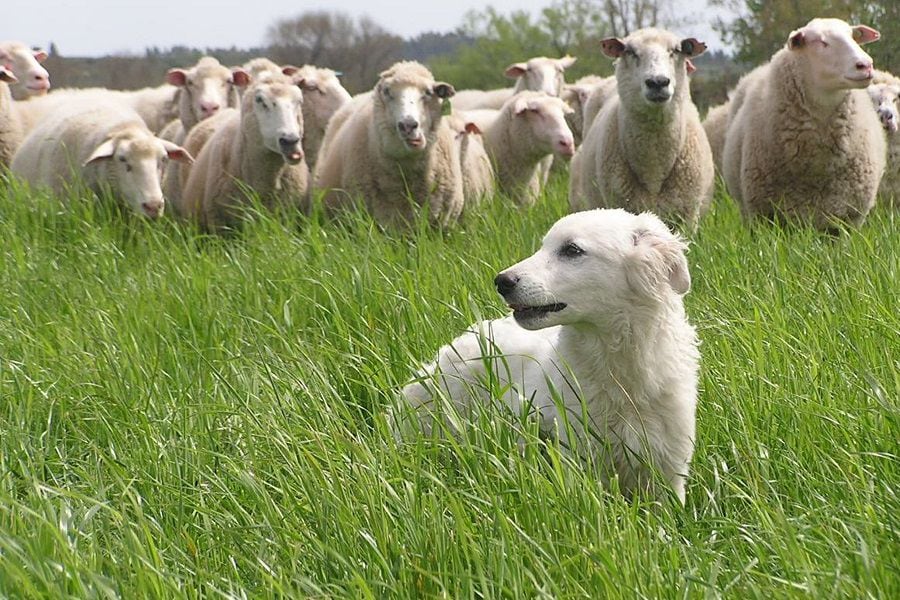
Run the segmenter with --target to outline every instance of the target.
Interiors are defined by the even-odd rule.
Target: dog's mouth
[[[564,303],[556,303],[552,304],[537,306],[529,306],[517,304],[508,304],[513,311],[514,318],[518,319],[528,319],[542,316],[554,312],[559,312],[568,306]]]

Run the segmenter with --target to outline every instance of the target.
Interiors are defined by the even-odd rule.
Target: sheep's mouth
[[[30,91],[45,93],[48,91],[50,87],[49,84],[33,84],[24,86]]]
[[[553,312],[558,312],[566,308],[566,303],[556,303],[552,304],[536,306],[531,306],[516,304],[508,304],[513,311],[513,315],[516,320],[526,320],[544,316]]]
[[[418,150],[425,146],[425,137],[420,134],[412,137],[403,137],[403,141],[409,148]]]
[[[293,151],[282,152],[283,157],[286,162],[291,165],[295,165],[300,163],[304,157],[303,153],[298,150]]]
[[[663,91],[650,91],[644,94],[648,101],[655,104],[660,104],[668,102],[672,96],[669,92]]]
[[[860,84],[862,88],[866,86],[874,79],[874,73],[870,71],[864,75],[855,77],[845,76],[845,79],[855,84]]]

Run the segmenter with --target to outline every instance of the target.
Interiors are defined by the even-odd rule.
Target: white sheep
[[[779,218],[807,222],[820,229],[832,229],[837,222],[861,225],[874,203],[879,183],[885,167],[885,142],[881,127],[865,90],[873,78],[872,60],[858,45],[879,39],[878,31],[862,25],[852,26],[838,19],[814,19],[805,26],[791,33],[785,48],[776,53],[768,64],[746,78],[752,84],[744,86],[743,102],[729,120],[723,157],[723,171],[728,190],[740,203],[745,217]]]
[[[304,133],[303,146],[307,162],[311,170],[315,166],[329,120],[340,108],[351,100],[351,96],[341,84],[337,72],[330,69],[306,65],[298,68],[289,66],[283,68],[283,72],[291,77],[304,92],[303,110],[304,122]]]
[[[415,222],[423,211],[432,225],[445,227],[454,223],[462,211],[464,199],[458,152],[454,133],[442,117],[445,101],[455,93],[448,83],[436,82],[429,70],[417,62],[408,61],[397,63],[382,73],[373,91],[353,99],[338,111],[329,123],[316,167],[314,179],[316,189],[324,191],[323,202],[328,213],[340,211],[361,200],[377,222],[384,227],[408,227]]]
[[[13,84],[18,81],[12,71],[0,64],[0,171],[4,167],[8,167],[15,152],[21,143],[22,139],[22,133],[11,92],[9,84]]]
[[[560,96],[574,111],[567,116],[567,121],[575,139],[576,146],[581,145],[585,131],[584,109],[591,95],[596,88],[603,85],[610,78],[606,78],[594,75],[588,75],[571,84],[565,84]]]
[[[500,109],[505,102],[513,95],[522,91],[540,91],[551,96],[560,96],[565,82],[564,77],[564,71],[578,60],[570,55],[559,59],[555,59],[544,57],[536,57],[525,62],[515,63],[507,67],[504,73],[506,77],[517,80],[514,87],[487,91],[481,90],[464,90],[457,93],[453,101],[454,107],[460,110],[489,109]]]
[[[40,65],[49,55],[43,50],[33,50],[22,42],[6,41],[0,43],[0,65],[6,65],[18,80],[10,86],[13,98],[18,101],[24,101],[33,97],[45,95],[50,88],[50,80],[48,72]]]
[[[545,178],[543,162],[547,157],[558,156],[567,161],[575,153],[574,137],[566,122],[566,116],[573,111],[562,99],[539,92],[526,91],[518,93],[507,101],[499,111],[460,111],[460,115],[468,121],[476,123],[483,133],[485,147],[494,167],[499,188],[520,204],[532,204],[538,197]]]
[[[727,101],[726,103],[710,108],[705,117],[702,123],[711,149],[714,163],[717,169],[721,172],[722,166],[722,156],[724,149],[725,139],[728,123],[728,118],[730,105]]]
[[[602,79],[591,87],[588,95],[582,102],[582,113],[581,117],[582,125],[582,140],[589,130],[595,119],[606,102],[616,95],[616,76],[610,76]]]
[[[117,103],[102,103],[91,99],[84,102],[75,102],[46,119],[27,136],[13,158],[11,168],[12,173],[36,185],[49,187],[61,195],[68,184],[79,178],[93,190],[99,192],[106,188],[119,197],[135,212],[150,218],[157,218],[163,213],[165,202],[160,185],[159,174],[165,159],[192,161],[191,157],[182,147],[154,136],[136,112]]]
[[[868,89],[869,95],[884,130],[887,142],[887,160],[886,169],[879,187],[879,196],[889,201],[895,206],[900,206],[900,135],[897,130],[900,125],[900,79],[885,71],[876,71],[872,84]]]
[[[616,59],[616,95],[607,102],[592,124],[571,166],[570,203],[572,210],[596,207],[622,207],[636,211],[653,211],[666,220],[678,222],[690,229],[695,227],[703,210],[708,206],[713,193],[714,167],[708,142],[690,95],[688,72],[688,59],[705,52],[706,46],[692,37],[683,39],[668,31],[649,28],[636,31],[624,39],[610,38],[602,41],[603,53]]]
[[[302,92],[291,80],[283,76],[272,76],[253,83],[244,92],[240,110],[226,109],[216,116],[201,123],[187,136],[186,145],[190,146],[195,131],[199,130],[209,136],[190,171],[184,186],[179,214],[198,221],[201,226],[210,231],[222,231],[238,224],[240,208],[249,204],[249,196],[256,195],[264,206],[271,208],[278,206],[305,208],[308,192],[308,172],[300,142],[303,134]]]
[[[455,140],[458,147],[463,182],[464,202],[464,210],[468,211],[476,207],[495,189],[495,174],[488,154],[485,148],[483,134],[479,126],[473,121],[463,118],[456,113],[447,118],[448,124],[455,134]]]

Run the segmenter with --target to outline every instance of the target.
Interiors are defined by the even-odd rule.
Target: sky
[[[140,54],[148,47],[166,48],[176,45],[204,48],[229,47],[248,48],[265,45],[266,28],[279,18],[294,16],[305,11],[327,9],[354,14],[366,14],[387,29],[403,37],[410,37],[428,31],[447,32],[456,28],[467,11],[491,5],[504,14],[519,8],[536,14],[553,0],[420,0],[416,2],[389,0],[331,0],[327,3],[289,0],[5,0],[0,38],[22,41],[30,45],[47,47],[52,40],[64,56],[99,56],[107,54]],[[710,26],[711,19],[705,0],[677,0],[675,5],[692,17],[693,25],[681,27],[679,32],[706,41],[711,49],[721,48],[722,44]]]

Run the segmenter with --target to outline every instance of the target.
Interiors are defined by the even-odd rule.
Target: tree
[[[676,21],[672,9],[672,0],[602,0],[600,4],[602,8],[601,13],[610,30],[611,34],[616,37],[623,37],[638,29],[663,25],[672,25]]]
[[[726,8],[738,16],[729,21],[720,18],[714,28],[722,34],[724,41],[736,47],[736,59],[749,64],[758,64],[767,60],[779,49],[784,46],[790,32],[804,25],[814,16],[840,18],[852,23],[862,23],[871,25],[881,30],[882,38],[879,42],[866,46],[866,51],[872,55],[880,68],[900,68],[900,4],[897,0],[710,0],[711,5]]]
[[[398,60],[403,50],[403,40],[385,29],[367,16],[355,18],[341,12],[311,11],[292,18],[278,20],[268,28],[267,39],[271,45],[270,57],[279,63],[308,64],[328,67],[344,72],[343,84],[351,92],[363,91],[373,86],[379,72]]]

